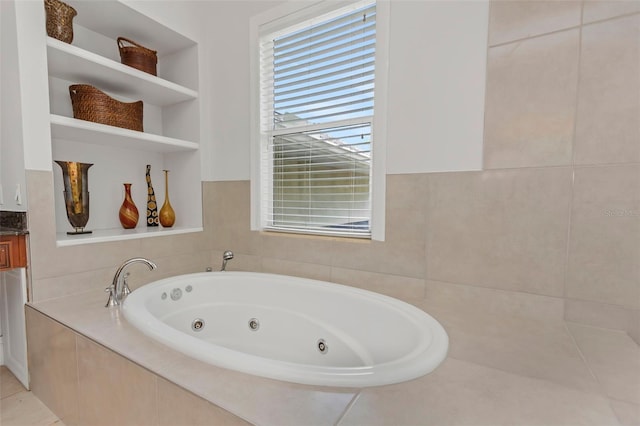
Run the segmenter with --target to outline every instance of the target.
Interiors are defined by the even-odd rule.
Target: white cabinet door
[[[2,335],[3,363],[27,389],[29,389],[25,316],[24,306],[26,302],[26,268],[19,268],[14,270],[0,272],[0,312]]]

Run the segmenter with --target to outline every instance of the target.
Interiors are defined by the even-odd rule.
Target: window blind
[[[296,25],[296,29],[261,38],[261,129],[263,142],[262,159],[262,215],[264,228],[285,231],[370,237],[371,197],[372,121],[374,110],[375,42],[376,7],[374,3],[324,19],[318,19],[305,25]]]

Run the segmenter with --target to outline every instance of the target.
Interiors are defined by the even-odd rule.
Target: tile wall
[[[102,346],[74,332],[31,308],[26,308],[29,331],[31,385],[33,392],[67,425],[155,425],[204,424],[247,425],[245,421],[171,383]]]
[[[294,236],[249,231],[249,181],[204,182],[203,189],[205,233],[56,249],[55,245],[51,172],[28,171],[32,264],[32,300],[42,300],[109,284],[116,265],[128,257],[147,256],[161,267],[152,273],[132,266],[132,286],[177,273],[201,271],[208,266],[218,267],[223,249],[232,249],[236,255],[228,269],[286,273],[363,287],[408,300],[425,299],[444,308],[476,310],[541,319],[560,319],[625,330],[640,342],[640,91],[640,2],[521,1],[491,3],[483,171],[427,174],[399,174],[387,176],[387,225],[385,242]]]
[[[625,330],[640,342],[640,17],[640,2],[557,2],[525,1],[491,3],[483,172],[389,175],[387,179],[387,230],[385,242],[287,236],[249,231],[249,181],[207,182],[206,209],[213,219],[213,252],[231,249],[237,254],[230,268],[294,274],[364,287],[405,299],[426,298],[429,302],[453,309],[488,309],[495,313],[547,319],[565,318],[572,321]]]

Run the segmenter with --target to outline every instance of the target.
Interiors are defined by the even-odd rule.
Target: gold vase
[[[125,193],[125,197],[119,211],[119,219],[124,229],[131,229],[136,227],[139,217],[139,213],[137,208],[132,198],[131,193],[131,183],[124,183]]]
[[[66,161],[54,161],[61,167],[63,175],[64,195],[67,216],[70,223],[76,231],[66,233],[70,235],[85,234],[93,232],[84,229],[89,219],[89,202],[88,179],[88,169],[94,164]]]
[[[164,227],[170,227],[174,225],[175,221],[175,213],[170,203],[169,197],[168,182],[168,174],[169,170],[163,170],[165,174],[165,199],[162,207],[159,213],[159,220],[160,224]]]

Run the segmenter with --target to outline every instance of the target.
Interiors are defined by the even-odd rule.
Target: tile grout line
[[[575,98],[574,97],[573,131],[571,147],[571,175],[569,205],[568,212],[566,234],[566,244],[564,256],[563,287],[563,316],[566,321],[567,315],[566,308],[568,295],[569,267],[571,251],[571,243],[573,216],[575,193],[575,161],[576,155],[575,153],[577,144],[578,114],[582,73],[582,55],[583,33],[584,7],[584,2],[582,2],[580,12],[580,23],[578,35],[577,60]]]
[[[337,426],[341,424],[345,417],[358,400],[363,390],[359,390],[347,405],[342,413],[338,419],[338,420],[333,424]]]
[[[494,44],[489,44],[488,48],[500,47],[514,43],[522,42],[527,40],[539,38],[571,30],[578,29],[583,26],[588,26],[595,25],[619,19],[623,19],[640,14],[640,12],[630,12],[585,23],[583,23],[583,19],[584,3],[581,6],[580,19],[580,23],[578,24],[559,29],[538,34],[530,35]]]
[[[598,386],[598,390],[607,401],[608,405],[616,419],[620,422],[621,426],[623,424],[612,404],[612,400],[606,392],[601,382],[591,367],[591,366],[583,352],[580,347],[575,337],[568,326],[567,322],[565,320],[564,325],[566,330],[575,346],[577,350],[579,355]],[[619,402],[621,400],[615,399]]]
[[[604,390],[603,386],[601,382],[591,367],[591,365],[588,361],[587,358],[580,347],[575,337],[571,331],[566,321],[563,321],[563,326],[568,334],[575,347],[581,359],[584,363],[587,369],[595,381],[598,386],[598,390],[601,395],[608,399],[608,396]]]

